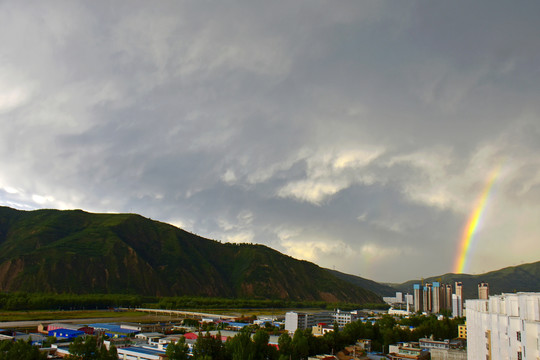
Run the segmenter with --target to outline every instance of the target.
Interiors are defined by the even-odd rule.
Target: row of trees
[[[157,307],[164,309],[195,308],[199,309],[210,308],[220,308],[224,309],[239,308],[301,308],[324,309],[330,309],[339,308],[343,310],[351,310],[360,308],[373,309],[386,309],[389,307],[385,304],[365,304],[343,303],[330,303],[322,301],[296,301],[277,299],[244,299],[226,298],[204,297],[196,297],[183,296],[179,297],[166,297],[160,298]]]
[[[195,308],[199,309],[216,308],[226,309],[239,308],[309,308],[326,309],[339,308],[345,310],[355,309],[359,307],[373,309],[387,308],[387,304],[375,304],[329,303],[321,301],[294,301],[274,299],[236,299],[186,296],[176,297],[156,297],[122,294],[61,294],[16,292],[14,293],[0,293],[0,310],[64,310],[105,308],[114,307],[139,307],[143,306],[164,309],[184,309]]]
[[[111,346],[108,351],[102,342],[98,342],[98,338],[94,336],[88,336],[84,338],[78,337],[69,346],[70,355],[64,358],[68,360],[119,360],[115,346]],[[2,340],[0,343],[0,360],[44,360],[48,358],[46,352],[41,352],[37,346],[32,345],[31,340],[26,341],[20,340],[14,342],[10,340]]]
[[[17,292],[15,293],[0,293],[0,310],[15,310],[65,310],[106,308],[122,306],[123,307],[132,307],[141,306],[145,300],[153,300],[134,295],[112,294],[85,294],[81,295],[71,294],[54,294],[32,293]]]

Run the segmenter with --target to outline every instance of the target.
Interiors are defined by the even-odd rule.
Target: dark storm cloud
[[[6,1],[0,5],[0,118],[3,126],[0,135],[0,203],[19,208],[55,207],[117,212],[136,212],[218,240],[259,242],[312,262],[380,280],[397,281],[451,271],[462,228],[489,172],[500,163],[504,167],[478,242],[492,241],[483,258],[478,257],[470,271],[504,266],[528,256],[506,246],[513,238],[536,250],[538,204],[540,123],[539,117],[540,33],[536,18],[540,6],[535,2],[521,2],[519,6],[502,2],[401,2],[369,1],[334,4],[323,2],[225,2],[217,4],[194,2],[150,4],[146,2],[50,2],[46,4]],[[399,274],[387,263],[401,263]]]

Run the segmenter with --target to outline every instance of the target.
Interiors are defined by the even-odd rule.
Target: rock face
[[[209,296],[338,301],[361,303],[376,303],[382,301],[379,296],[358,286],[350,284],[312,263],[297,260],[262,245],[220,243],[200,237],[170,225],[151,220],[134,214],[94,214],[76,210],[65,211],[49,210],[21,211],[0,206],[0,291],[52,292],[57,293],[124,293],[157,296],[204,295]]]

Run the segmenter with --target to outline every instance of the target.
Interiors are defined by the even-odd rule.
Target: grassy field
[[[109,310],[85,310],[63,311],[55,311],[38,310],[34,311],[0,311],[0,322],[11,321],[51,320],[52,319],[56,320],[71,319],[100,318],[108,318],[121,320],[128,318],[143,318],[147,316],[145,313],[133,311],[117,312]]]

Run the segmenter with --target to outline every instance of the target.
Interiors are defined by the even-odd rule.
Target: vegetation
[[[50,210],[20,211],[6,207],[0,207],[0,291],[14,291],[66,294],[118,294],[152,296],[204,296],[228,298],[275,299],[298,301],[316,301],[362,303],[382,303],[381,298],[369,291],[340,279],[312,263],[297,260],[262,245],[221,243],[203,238],[169,225],[131,214],[91,214],[80,210],[64,211]]]
[[[88,336],[84,337],[78,337],[70,344],[69,349],[70,355],[64,358],[67,360],[118,360],[118,355],[115,347],[113,344],[108,351],[104,344],[98,342],[98,338],[95,336]]]
[[[189,350],[188,346],[185,342],[185,338],[181,337],[179,341],[175,343],[170,343],[167,347],[166,354],[169,360],[188,360],[189,358]]]
[[[32,345],[30,340],[26,341],[21,340],[14,342],[10,340],[2,340],[0,343],[0,360],[11,360],[15,359],[22,360],[43,360],[47,359],[47,355],[39,351],[38,347]]]
[[[0,309],[5,310],[74,310],[97,309],[103,309],[117,307],[134,307],[141,306],[144,300],[149,300],[156,301],[156,298],[144,298],[140,296],[133,295],[111,294],[85,294],[81,295],[71,294],[57,294],[35,293],[16,292],[14,293],[0,293]]]
[[[40,310],[50,310],[61,311],[70,310],[70,313],[55,314],[55,317],[59,315],[63,318],[76,318],[80,317],[75,310],[79,310],[83,317],[89,315],[81,310],[127,308],[146,307],[164,309],[282,309],[295,308],[328,309],[339,308],[343,310],[349,310],[361,308],[370,309],[385,309],[389,307],[385,304],[379,304],[329,303],[324,301],[303,301],[259,299],[248,299],[182,296],[183,297],[166,297],[160,298],[147,296],[143,297],[134,295],[112,294],[52,294],[15,292],[16,293],[0,293],[0,309],[12,313],[2,313],[2,317],[6,320],[28,320],[51,319],[51,312],[40,314],[35,311]],[[120,317],[123,313],[113,313],[109,311],[91,315],[95,317]]]
[[[369,309],[388,309],[388,305],[379,303],[372,304],[368,303],[330,303],[323,301],[296,301],[277,299],[250,299],[203,297],[190,297],[185,296],[181,297],[168,297],[160,298],[156,306],[161,309],[255,309],[274,309],[299,308],[322,309],[332,309],[339,308],[343,310],[351,310],[360,308]]]
[[[357,276],[340,272],[335,270],[329,269],[325,269],[329,272],[335,276],[345,281],[373,292],[383,297],[388,296],[395,296],[396,289],[391,286],[377,282]]]

